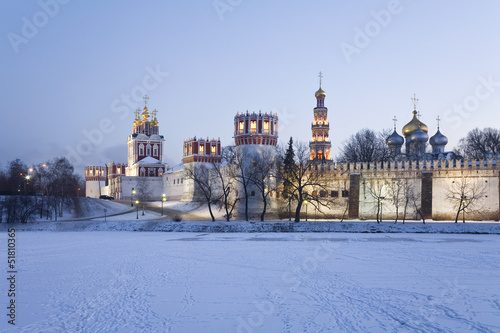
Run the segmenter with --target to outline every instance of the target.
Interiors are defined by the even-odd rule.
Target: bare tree
[[[473,179],[468,177],[462,176],[459,180],[453,181],[451,185],[447,189],[446,199],[451,203],[458,207],[455,219],[455,223],[457,224],[460,213],[463,212],[463,223],[465,223],[465,216],[466,212],[479,212],[483,208],[479,205],[480,199],[484,197],[487,185],[478,179]]]
[[[245,220],[248,221],[249,219],[248,209],[249,203],[249,194],[250,186],[254,178],[255,170],[252,163],[248,163],[252,160],[253,156],[251,156],[243,149],[239,149],[241,150],[237,150],[234,159],[234,167],[230,169],[233,171],[231,176],[236,182],[240,184],[243,191],[244,198],[245,212]]]
[[[340,149],[341,153],[338,159],[345,162],[367,162],[384,161],[390,158],[390,154],[389,148],[386,143],[386,139],[390,134],[390,130],[384,130],[381,132],[377,133],[369,129],[362,129],[345,141]]]
[[[403,179],[397,179],[393,181],[392,182],[389,189],[390,193],[390,198],[395,208],[395,219],[394,223],[396,224],[398,221],[399,213],[399,209],[401,204],[404,200],[404,192],[405,180]]]
[[[274,173],[273,173],[275,165],[275,153],[265,150],[262,153],[254,156],[253,159],[254,167],[255,165],[254,175],[251,179],[252,183],[254,184],[260,195],[263,202],[263,210],[261,214],[260,220],[264,221],[270,194],[273,189],[274,191],[273,177]]]
[[[297,142],[294,146],[295,153],[293,159],[293,163],[285,168],[284,161],[286,156],[285,152],[281,151],[279,153],[280,166],[277,169],[278,179],[282,180],[285,185],[283,191],[283,195],[295,201],[297,205],[295,209],[295,222],[300,222],[300,217],[301,208],[306,199],[317,209],[321,212],[321,207],[328,207],[328,200],[319,196],[314,196],[308,195],[308,190],[312,193],[315,191],[326,190],[324,176],[324,170],[321,163],[315,162],[309,159],[309,148],[304,142]]]
[[[458,146],[455,150],[456,154],[461,155],[467,159],[484,159],[490,154],[495,154],[500,153],[500,130],[492,128],[486,128],[482,130],[476,128],[467,133],[465,138],[460,139]]]
[[[376,214],[376,219],[377,223],[382,222],[381,210],[383,210],[383,202],[386,198],[387,186],[387,182],[378,180],[374,180],[368,181],[368,193],[373,200],[375,206]]]
[[[212,163],[212,168],[211,172],[215,174],[214,180],[217,181],[220,188],[220,196],[214,201],[219,204],[219,209],[224,209],[225,213],[224,216],[226,221],[230,221],[234,209],[238,201],[239,201],[238,192],[235,187],[234,180],[231,175],[232,175],[231,169],[235,165],[228,165],[224,166],[220,163]]]
[[[186,179],[193,181],[195,187],[194,190],[199,191],[202,195],[208,207],[212,221],[216,221],[212,211],[212,205],[217,202],[217,198],[212,186],[211,181],[210,169],[204,164],[195,165],[191,163],[186,165],[184,170]]]

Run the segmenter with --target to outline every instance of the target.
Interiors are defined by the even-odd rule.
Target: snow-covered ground
[[[1,332],[311,332],[500,332],[500,235],[291,233],[252,233],[224,234],[125,232],[18,232],[16,236],[17,252],[17,326],[10,327],[4,314],[0,324]],[[6,313],[8,284],[5,271],[0,283],[2,307]],[[0,254],[0,262],[7,263],[6,247]],[[6,244],[7,233],[0,233],[1,244]]]

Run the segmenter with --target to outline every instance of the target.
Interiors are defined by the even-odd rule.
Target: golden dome
[[[148,108],[145,106],[143,110],[144,110],[142,114],[142,116],[144,120],[149,120],[147,119],[151,116],[150,115],[148,112]]]
[[[326,94],[322,89],[320,84],[319,90],[315,93],[315,97],[318,98],[325,98],[326,96]]]
[[[405,137],[407,137],[411,135],[415,132],[416,132],[420,127],[423,132],[428,133],[428,127],[417,118],[417,111],[413,111],[413,119],[407,124],[403,127],[402,132]]]

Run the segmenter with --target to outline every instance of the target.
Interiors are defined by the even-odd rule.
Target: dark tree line
[[[375,162],[386,161],[390,156],[390,152],[386,142],[387,137],[390,135],[390,131],[384,130],[378,133],[369,129],[363,129],[352,135],[345,141],[340,149],[341,152],[338,160],[344,162]]]
[[[482,159],[494,157],[495,155],[500,153],[500,130],[492,128],[486,128],[482,130],[475,128],[469,132],[464,138],[460,139],[458,145],[455,150],[457,154],[462,156],[467,159]]]
[[[79,196],[79,192],[84,193],[83,185],[84,183],[80,176],[76,175],[73,167],[66,158],[55,158],[53,160],[30,167],[19,159],[9,162],[5,169],[0,169],[0,222],[27,222],[33,219],[36,214],[41,220],[43,217],[57,220],[57,218],[63,216],[64,207],[73,203],[72,198]]]

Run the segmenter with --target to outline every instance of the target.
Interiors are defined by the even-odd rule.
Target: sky
[[[30,165],[65,156],[81,171],[84,166],[127,161],[126,139],[132,130],[133,111],[145,105],[141,98],[145,93],[149,96],[148,109],[157,109],[161,135],[165,137],[165,161],[171,166],[181,163],[183,139],[194,137],[220,138],[223,145],[233,144],[233,120],[236,113],[248,110],[277,113],[280,121],[279,131],[280,143],[286,143],[291,136],[297,141],[309,142],[319,73],[323,73],[322,86],[326,93],[333,156],[338,155],[343,142],[351,135],[364,128],[380,131],[395,126],[392,120],[396,115],[398,133],[411,120],[413,107],[412,96],[416,94],[422,121],[429,126],[429,135],[435,134],[439,115],[441,132],[450,138],[447,150],[453,149],[461,138],[474,128],[500,127],[500,41],[500,2],[492,0],[479,1],[352,1],[312,0],[308,1],[212,0],[188,1],[115,1],[42,0],[26,2],[8,1],[0,12],[1,87],[3,138],[0,142],[0,167],[18,157]]]

